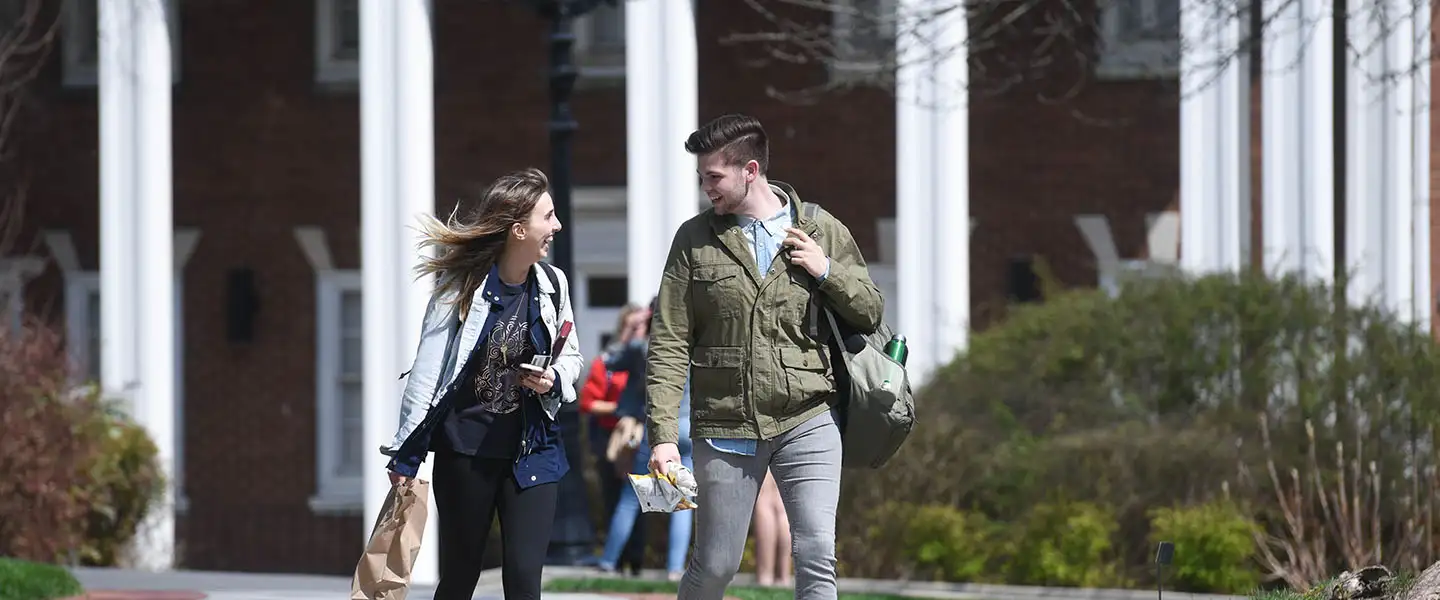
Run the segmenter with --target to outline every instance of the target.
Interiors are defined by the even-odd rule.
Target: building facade
[[[364,539],[364,423],[362,271],[362,141],[360,0],[153,0],[167,3],[163,22],[171,38],[170,157],[173,176],[175,414],[176,562],[186,568],[343,574],[352,571]],[[1101,20],[1107,50],[1072,74],[1089,81],[1070,98],[1052,102],[1053,82],[1040,82],[969,100],[967,149],[960,154],[969,173],[969,316],[975,329],[994,321],[1011,299],[1031,297],[1031,260],[1038,256],[1067,285],[1105,284],[1128,259],[1177,260],[1181,169],[1180,108],[1174,77],[1126,69],[1125,60],[1167,50],[1127,43],[1127,24],[1178,14],[1178,0],[1134,0],[1120,5],[1144,19],[1110,15]],[[827,94],[807,105],[777,100],[768,87],[804,88],[847,73],[820,65],[779,63],[761,45],[724,43],[734,33],[766,28],[764,18],[734,0],[698,0],[694,5],[699,120],[730,112],[749,112],[765,122],[772,139],[772,173],[846,222],[888,297],[895,297],[897,248],[907,233],[896,226],[897,107],[890,90],[864,85]],[[62,24],[54,54],[31,90],[17,138],[28,198],[16,247],[7,250],[8,310],[39,315],[64,330],[82,374],[100,380],[102,129],[100,9],[94,0],[52,0]],[[443,214],[503,171],[548,164],[545,22],[517,3],[433,0],[434,208]],[[626,16],[618,9],[602,9],[576,25],[581,77],[572,105],[576,116],[574,217],[565,227],[575,250],[574,304],[587,358],[595,356],[620,307],[637,296],[627,280],[627,175]]]

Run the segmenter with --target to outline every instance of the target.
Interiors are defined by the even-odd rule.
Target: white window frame
[[[574,46],[576,61],[581,78],[596,80],[624,79],[626,66],[624,25],[625,21],[625,1],[620,1],[613,7],[602,4],[589,13],[573,21]],[[594,47],[596,23],[595,18],[596,11],[611,11],[617,11],[621,28],[621,47],[617,53]]]
[[[0,333],[4,332],[19,333],[22,325],[25,309],[25,291],[27,282],[44,270],[43,260],[33,256],[20,256],[18,257],[0,259]]]
[[[342,332],[341,297],[348,292],[362,293],[362,273],[358,270],[326,270],[316,273],[316,444],[316,494],[308,500],[312,511],[319,513],[356,513],[363,510],[363,475],[348,477],[336,475],[342,456],[342,397],[338,381],[340,375],[342,356],[341,340]]]
[[[1129,36],[1122,29],[1122,10],[1126,4],[1137,3],[1146,27],[1155,27],[1160,13],[1159,6],[1161,2],[1180,2],[1184,0],[1110,0],[1101,8],[1099,37],[1101,44],[1097,53],[1096,73],[1099,78],[1117,80],[1176,77],[1179,73],[1180,39],[1178,33],[1174,40],[1144,40],[1124,41]]]
[[[352,58],[339,57],[338,45],[342,37],[339,27],[339,19],[340,3],[349,0],[316,0],[315,11],[315,78],[317,82],[324,84],[347,84],[358,83],[360,76],[359,56]]]
[[[12,285],[10,281],[0,281],[0,319],[4,319],[0,323],[12,334],[19,334],[21,327],[25,304],[23,287],[17,284]]]
[[[97,372],[94,382],[98,384],[99,355],[88,356],[90,335],[101,325],[90,320],[89,299],[102,293],[100,272],[94,271],[78,271],[65,275],[65,307],[67,351],[74,369],[71,378],[73,384],[79,385],[91,383],[90,369],[94,368]],[[176,496],[175,507],[178,512],[188,511],[189,503],[184,484],[184,433],[185,377],[183,277],[177,272],[174,282],[174,327],[175,361],[174,376],[175,412],[173,472],[172,476]]]
[[[829,67],[831,81],[837,83],[855,83],[870,80],[888,66],[885,62],[866,56],[856,56],[860,53],[853,50],[852,41],[863,33],[857,31],[858,11],[855,0],[835,0],[832,9],[832,20],[831,41],[835,47]],[[879,11],[889,16],[879,22],[880,29],[877,33],[893,47],[898,33],[896,24],[898,19],[896,0],[879,0]]]
[[[88,62],[81,58],[85,36],[97,44],[97,60],[100,51],[98,30],[90,30],[81,11],[82,7],[93,7],[97,11],[95,24],[98,29],[98,0],[65,0],[62,16],[61,50],[63,67],[62,85],[73,88],[96,87],[98,83],[98,63]],[[171,79],[172,85],[180,81],[181,42],[179,24],[179,0],[165,0],[167,22],[171,44]]]

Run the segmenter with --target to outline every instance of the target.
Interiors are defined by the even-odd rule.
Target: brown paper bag
[[[429,482],[413,478],[391,488],[378,517],[365,551],[358,564],[352,582],[352,600],[405,600],[413,567],[420,548],[428,514]]]

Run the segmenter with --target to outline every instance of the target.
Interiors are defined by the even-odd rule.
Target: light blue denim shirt
[[[788,235],[785,230],[793,225],[793,219],[791,201],[779,188],[771,187],[782,200],[784,204],[780,210],[769,218],[762,220],[749,216],[737,215],[737,220],[757,262],[758,272],[763,275],[768,272],[775,257],[780,251],[783,241]],[[747,456],[753,456],[757,448],[757,441],[752,439],[724,438],[707,438],[705,442],[718,451]],[[826,271],[817,279],[823,283],[829,271],[827,263]]]

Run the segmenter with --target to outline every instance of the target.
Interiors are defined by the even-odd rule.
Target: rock
[[[1400,596],[1400,600],[1440,600],[1440,563],[1436,563],[1425,569],[1413,582],[1408,589]]]
[[[1342,573],[1330,584],[1326,588],[1324,594],[1320,597],[1326,600],[1359,600],[1381,598],[1388,594],[1390,585],[1395,580],[1392,574],[1385,566],[1371,566],[1360,569],[1353,573],[1347,571]]]

